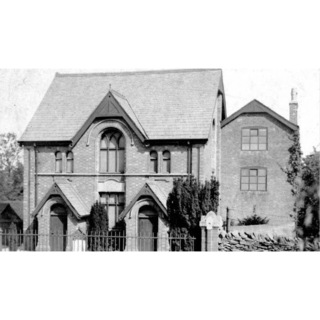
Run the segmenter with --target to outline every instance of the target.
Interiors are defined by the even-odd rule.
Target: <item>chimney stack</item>
[[[295,124],[298,124],[298,108],[297,93],[297,89],[295,88],[294,87],[291,91],[291,102],[289,103],[290,109],[290,121]]]

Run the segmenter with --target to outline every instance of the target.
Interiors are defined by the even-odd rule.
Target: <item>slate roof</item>
[[[147,135],[135,113],[127,99],[123,96],[114,90],[110,90],[114,97],[118,102],[127,114],[133,121],[141,132]]]
[[[22,221],[23,219],[23,202],[21,201],[8,201],[4,202],[1,202],[0,205],[0,215],[4,212],[7,207],[10,206],[11,208]]]
[[[21,142],[36,141],[69,141],[73,138],[110,90],[117,92],[116,98],[126,111],[147,135],[151,139],[208,139],[209,131],[213,118],[213,113],[218,89],[223,93],[222,71],[218,69],[196,69],[194,70],[178,70],[97,74],[57,74],[25,131],[20,139]]]
[[[80,217],[84,217],[89,215],[90,213],[90,209],[86,207],[86,206],[83,202],[80,195],[77,191],[72,185],[71,183],[60,183],[58,185],[73,207],[77,212]]]
[[[167,209],[167,200],[169,193],[166,192],[158,185],[155,183],[149,182],[147,183],[160,202],[161,202],[165,209]]]
[[[90,215],[90,210],[83,202],[77,190],[73,187],[71,183],[59,183],[55,182],[44,197],[42,199],[33,212],[33,216],[36,216],[47,201],[51,195],[59,194],[70,208],[77,218],[82,218]]]
[[[2,214],[7,207],[8,205],[8,203],[0,203],[0,214]]]
[[[9,203],[11,207],[20,218],[23,219],[23,201],[8,201],[8,203]]]
[[[299,126],[291,122],[280,115],[274,111],[257,100],[253,100],[242,108],[225,119],[221,122],[221,126],[222,128],[226,125],[234,120],[238,117],[243,114],[248,114],[252,113],[257,114],[268,114],[272,117],[276,119],[283,124],[291,129],[295,131],[299,128]]]

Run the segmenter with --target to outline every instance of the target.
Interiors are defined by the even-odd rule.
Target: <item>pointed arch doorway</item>
[[[138,228],[139,240],[138,244],[139,248],[139,251],[157,251],[158,247],[158,214],[152,206],[144,206],[139,209],[138,224]]]

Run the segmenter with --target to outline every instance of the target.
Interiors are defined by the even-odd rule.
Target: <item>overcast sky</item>
[[[298,114],[298,121],[301,131],[301,143],[304,154],[310,153],[315,145],[319,150],[319,119],[320,91],[319,70],[313,69],[296,70],[246,69],[223,69],[223,75],[227,106],[227,115],[230,115],[255,98],[284,117],[289,119],[289,105],[291,88],[297,88],[299,105]],[[22,69],[18,70],[2,69],[0,73],[0,132],[6,132],[11,131],[16,132],[20,137],[46,92],[56,72],[92,72],[115,71],[113,70],[88,70],[78,69],[68,70],[38,69],[30,70]]]

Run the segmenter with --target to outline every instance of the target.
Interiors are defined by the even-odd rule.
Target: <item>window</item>
[[[242,169],[241,170],[241,190],[246,191],[267,191],[267,172],[266,168],[244,168]]]
[[[67,153],[67,173],[73,173],[74,168],[73,167],[73,154],[71,151]]]
[[[165,151],[164,150],[162,159],[163,161],[163,168],[162,172],[165,173],[170,173],[171,171],[171,156],[169,151]]]
[[[121,213],[124,209],[125,202],[124,195],[123,193],[101,193],[100,196],[100,202],[105,205],[106,209],[108,213],[108,219],[109,229],[112,229],[118,221],[119,217]]]
[[[158,155],[156,151],[151,151],[150,154],[150,169],[149,171],[153,173],[157,173],[158,171]]]
[[[192,147],[189,147],[188,145],[187,150],[187,172],[190,176],[192,173]]]
[[[267,128],[245,128],[243,129],[242,130],[242,150],[267,150]]]
[[[108,131],[102,136],[100,144],[100,172],[107,173],[105,172],[118,173],[124,173],[124,163],[125,141],[124,136],[118,131]]]
[[[55,154],[55,172],[58,173],[62,173],[62,153],[59,151],[58,150]]]

